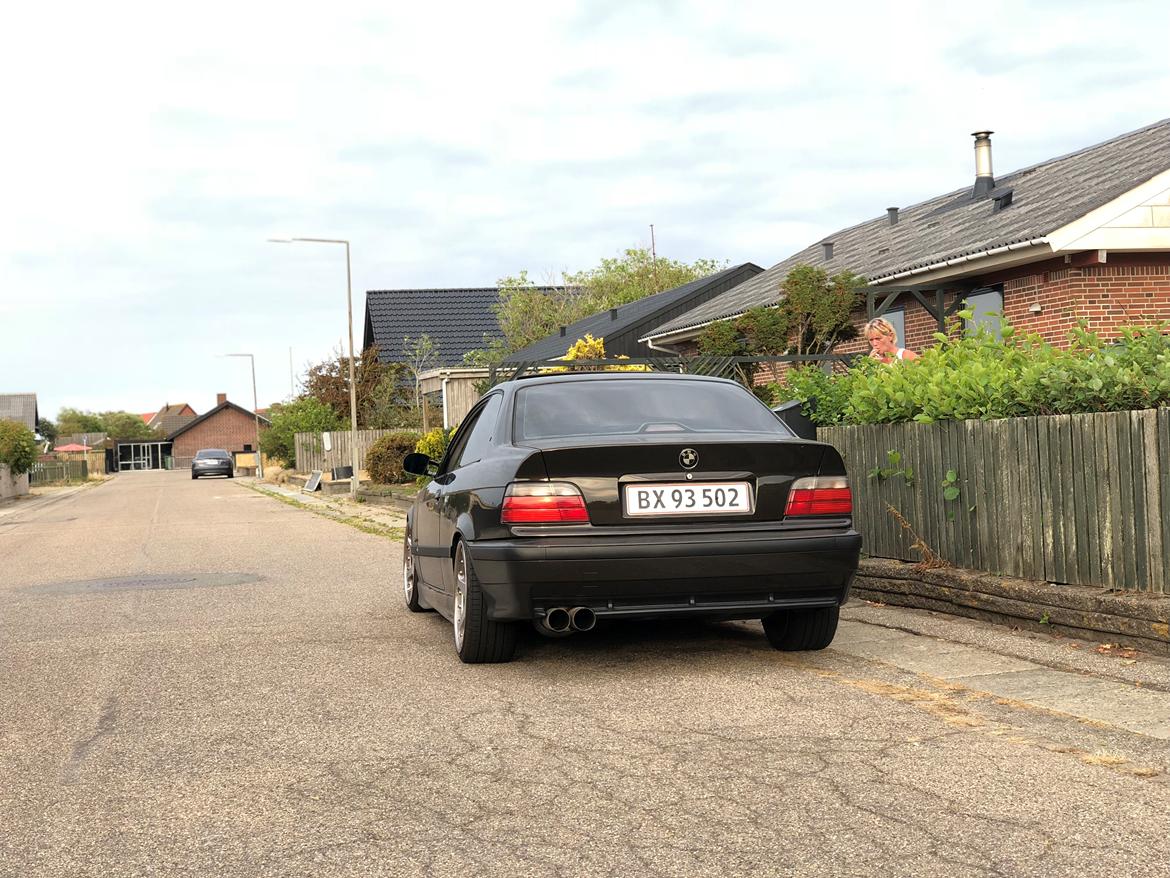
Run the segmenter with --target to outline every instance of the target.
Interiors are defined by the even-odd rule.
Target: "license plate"
[[[636,484],[624,486],[626,516],[738,514],[750,514],[754,510],[750,482],[731,482],[723,483],[705,482],[701,483],[676,483]]]

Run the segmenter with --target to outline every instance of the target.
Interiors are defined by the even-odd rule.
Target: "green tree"
[[[101,416],[93,412],[83,411],[73,408],[65,407],[58,412],[57,426],[59,435],[70,435],[82,433],[98,433],[106,431]]]
[[[303,397],[288,403],[274,405],[269,415],[270,426],[260,434],[260,447],[262,452],[290,467],[295,464],[295,434],[299,432],[322,432],[343,429],[345,423],[332,406],[312,397]]]
[[[58,413],[57,435],[72,436],[70,435],[105,433],[114,438],[123,439],[158,439],[160,434],[145,424],[140,415],[122,411],[110,411],[97,413],[65,407]]]
[[[503,334],[503,345],[495,348],[501,359],[508,354],[557,332],[559,327],[582,317],[580,301],[585,294],[583,289],[568,287],[552,289],[542,289],[529,279],[526,271],[521,271],[519,275],[502,278],[497,282],[500,291],[498,303],[493,307]]]
[[[631,248],[624,251],[622,256],[614,258],[603,258],[597,267],[565,275],[566,285],[586,290],[586,298],[590,309],[576,318],[641,299],[649,295],[678,287],[721,270],[727,265],[711,259],[700,259],[691,264],[663,257],[653,257],[647,248]]]
[[[161,431],[148,427],[139,415],[121,411],[102,412],[100,419],[102,428],[100,432],[106,432],[111,438],[124,439],[157,439],[161,437]]]
[[[618,257],[602,259],[596,267],[564,275],[564,284],[554,289],[542,289],[530,280],[526,271],[499,280],[500,298],[494,309],[502,332],[502,339],[485,339],[485,348],[469,353],[464,361],[478,365],[498,363],[509,354],[557,332],[559,327],[607,309],[620,306],[652,294],[677,287],[720,270],[727,264],[709,259],[700,259],[690,264],[662,257],[653,258],[647,249],[631,247]]]
[[[852,313],[860,303],[860,292],[867,283],[864,278],[847,271],[829,277],[823,269],[807,265],[797,265],[789,272],[781,285],[782,299],[778,308],[787,315],[791,336],[790,351],[795,354],[826,354],[839,341],[852,337],[855,333],[852,327]]]
[[[36,432],[42,439],[51,443],[55,442],[59,433],[57,426],[53,421],[46,418],[38,418]]]
[[[302,397],[312,397],[330,406],[341,419],[348,423],[351,418],[351,409],[349,387],[349,358],[337,349],[330,358],[309,367],[302,382]],[[369,424],[367,417],[371,413],[380,383],[386,377],[389,366],[379,361],[377,348],[370,346],[356,359],[354,368],[358,422],[361,427]]]
[[[0,420],[0,464],[8,465],[13,475],[19,476],[29,471],[36,459],[37,449],[34,433],[22,424],[11,420]]]

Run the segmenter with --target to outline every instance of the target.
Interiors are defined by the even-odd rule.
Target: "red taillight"
[[[508,485],[501,509],[501,523],[506,524],[533,524],[588,523],[590,518],[579,488],[571,484],[558,482],[518,482]]]
[[[812,477],[795,480],[789,494],[785,516],[838,515],[852,515],[852,495],[846,479],[842,477]]]

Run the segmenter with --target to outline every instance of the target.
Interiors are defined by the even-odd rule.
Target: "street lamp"
[[[279,243],[308,242],[312,243],[341,244],[345,246],[346,265],[349,353],[349,377],[351,428],[350,442],[351,450],[351,485],[350,490],[351,498],[356,499],[358,483],[357,446],[357,418],[354,356],[350,254],[350,244],[348,240],[304,237],[291,237],[287,238],[269,238],[268,242]]]
[[[251,362],[252,378],[254,398],[254,413],[256,437],[255,451],[256,467],[256,474],[257,478],[263,478],[262,464],[262,460],[260,448],[260,428],[259,423],[257,390],[254,361],[254,355],[247,353],[232,353],[223,355],[226,357],[245,357],[249,358]]]

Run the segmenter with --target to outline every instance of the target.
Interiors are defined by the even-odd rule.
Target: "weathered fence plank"
[[[1018,577],[1164,593],[1170,588],[1170,408],[1154,411],[1067,415],[924,425],[902,424],[822,428],[820,437],[841,449],[855,493],[855,519],[869,555],[921,561],[920,553],[911,548],[913,539],[888,512],[886,503],[896,507],[932,550],[957,565]],[[868,477],[873,467],[887,468],[890,450],[901,453],[902,466],[914,468],[912,485],[899,475],[884,479]],[[956,470],[959,498],[945,501],[942,484],[948,470]]]
[[[329,433],[331,451],[324,451],[323,433],[297,433],[294,437],[294,446],[296,458],[296,468],[298,472],[325,471],[350,465],[350,430],[340,430]],[[397,431],[368,429],[356,431],[357,462],[359,471],[365,469],[366,454],[369,448],[379,437]]]

